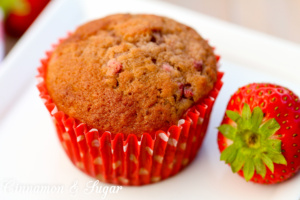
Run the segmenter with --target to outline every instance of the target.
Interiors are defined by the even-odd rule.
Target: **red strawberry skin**
[[[235,93],[231,97],[226,110],[229,110],[237,112],[241,114],[244,103],[249,105],[251,110],[258,105],[262,110],[264,115],[263,122],[274,117],[281,127],[272,137],[281,140],[281,151],[287,162],[287,165],[279,164],[274,163],[274,174],[267,167],[267,170],[265,178],[255,172],[253,176],[250,180],[257,183],[272,184],[286,180],[296,174],[300,168],[300,102],[298,96],[288,89],[277,85],[261,83],[260,84],[255,83],[242,87]],[[226,138],[219,131],[218,136],[218,144],[220,152],[222,152],[233,142]],[[235,125],[235,122],[228,117],[225,115],[221,124],[226,124]],[[238,170],[239,175],[243,176],[243,170]]]

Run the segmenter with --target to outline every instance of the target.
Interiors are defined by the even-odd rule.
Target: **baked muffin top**
[[[47,70],[46,83],[49,94],[58,109],[88,125],[99,130],[99,132],[109,131],[114,134],[122,132],[126,135],[133,133],[140,137],[145,131],[151,134],[158,130],[166,131],[168,127],[177,123],[187,109],[206,95],[212,89],[217,77],[216,59],[212,49],[204,39],[192,28],[165,17],[150,15],[117,14],[89,22],[81,26],[73,33],[56,47],[50,58]]]

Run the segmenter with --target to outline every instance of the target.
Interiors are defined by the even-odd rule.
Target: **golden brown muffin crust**
[[[92,21],[81,26],[55,49],[50,59],[47,70],[46,83],[49,93],[57,107],[68,115],[86,123],[91,127],[96,128],[101,132],[106,131],[117,133],[121,132],[127,135],[132,133],[138,136],[145,132],[152,133],[158,130],[165,130],[171,125],[176,124],[185,111],[201,98],[205,97],[213,87],[217,77],[216,60],[212,49],[204,39],[193,29],[168,18],[151,15],[141,15],[119,14]]]

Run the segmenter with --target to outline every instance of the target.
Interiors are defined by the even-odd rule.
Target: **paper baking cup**
[[[207,129],[212,108],[218,94],[223,84],[221,80],[223,73],[218,72],[217,81],[208,96],[200,101],[188,110],[182,118],[178,121],[178,125],[174,125],[169,128],[167,132],[161,131],[156,132],[153,139],[149,133],[144,133],[140,139],[135,134],[131,134],[126,137],[122,132],[114,135],[107,131],[102,134],[99,133],[97,129],[90,127],[86,124],[65,114],[64,112],[58,110],[48,93],[45,81],[48,62],[52,52],[46,52],[47,58],[41,60],[41,67],[38,68],[38,78],[39,82],[37,86],[40,92],[40,96],[44,101],[47,108],[54,121],[59,139],[66,153],[75,166],[85,173],[103,182],[124,185],[144,185],[160,181],[176,174],[193,161],[203,141]]]

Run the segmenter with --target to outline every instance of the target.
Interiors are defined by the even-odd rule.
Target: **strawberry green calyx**
[[[29,3],[25,0],[0,0],[0,9],[2,9],[4,13],[4,16],[6,16],[12,11],[13,11],[21,15],[29,14],[27,13],[30,12],[30,7]]]
[[[277,139],[275,133],[281,128],[277,121],[273,118],[263,122],[264,115],[260,107],[255,107],[251,113],[249,105],[245,103],[243,107],[241,115],[236,112],[229,110],[225,111],[227,116],[236,123],[236,126],[232,126],[228,124],[221,125],[218,129],[223,135],[225,137],[233,142],[233,143],[224,150],[221,154],[221,159],[230,164],[231,168],[234,173],[242,169],[246,181],[249,181],[253,176],[255,171],[264,178],[266,174],[266,165],[273,174],[274,170],[274,163],[287,165],[286,159],[281,152],[281,140]]]

